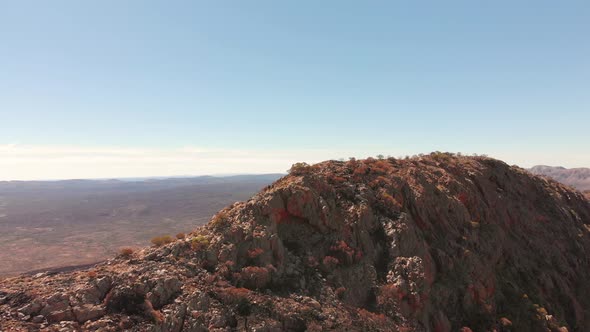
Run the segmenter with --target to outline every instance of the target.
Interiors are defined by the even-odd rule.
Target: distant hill
[[[567,185],[569,185],[581,191],[590,190],[590,168],[573,168],[569,169],[562,167],[555,167],[542,165],[538,165],[533,167],[529,169],[533,174],[540,175],[544,175],[552,178],[555,180]]]
[[[206,221],[218,210],[237,201],[244,200],[279,178],[283,174],[265,174],[261,175],[242,175],[221,177],[205,176],[186,178],[130,180],[4,181],[0,182],[0,262],[0,276],[40,269],[93,263],[111,256],[124,246],[138,247],[148,245],[152,237],[167,234],[173,236],[180,232],[189,232]]]

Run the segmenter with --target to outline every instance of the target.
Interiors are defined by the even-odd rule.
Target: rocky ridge
[[[311,166],[297,163],[287,175],[247,201],[233,204],[216,214],[209,223],[179,241],[109,260],[90,269],[50,275],[44,273],[5,279],[0,282],[0,330],[7,331],[247,331],[495,331],[590,331],[590,204],[581,194],[551,180],[534,176],[526,171],[490,158],[437,153],[407,160],[383,159],[329,161]]]

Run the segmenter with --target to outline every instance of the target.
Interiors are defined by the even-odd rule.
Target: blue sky
[[[11,1],[0,5],[0,179],[131,176],[284,171],[292,162],[377,154],[404,155],[438,150],[471,153],[485,153],[524,166],[539,164],[590,167],[590,38],[590,1],[174,1],[102,1]]]

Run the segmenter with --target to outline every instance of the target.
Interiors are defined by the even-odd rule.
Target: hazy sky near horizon
[[[314,162],[332,158],[363,157],[379,154],[398,156],[435,151],[484,153],[524,167],[540,164],[590,168],[590,1],[505,1],[184,1],[21,1],[0,2],[0,180],[83,178],[283,172],[295,161]]]

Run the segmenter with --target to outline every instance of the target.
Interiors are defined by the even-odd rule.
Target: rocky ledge
[[[290,173],[247,201],[234,204],[219,212],[210,222],[179,241],[112,259],[85,270],[53,274],[43,273],[0,280],[0,331],[302,331],[590,331],[590,204],[579,192],[491,158],[434,153],[427,156],[403,160],[375,159],[324,162],[316,165],[295,164]]]

